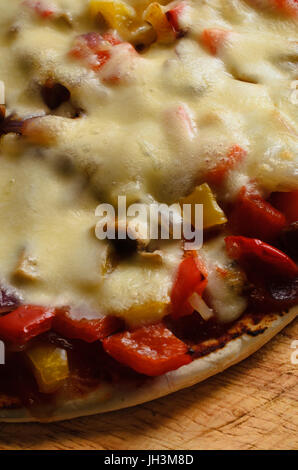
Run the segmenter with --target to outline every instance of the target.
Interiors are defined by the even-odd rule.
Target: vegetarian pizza
[[[156,2],[145,0],[0,0],[0,253],[0,338],[4,357],[0,369],[0,421],[57,420],[133,406],[196,383],[236,363],[253,353],[298,315],[298,144],[297,109],[298,51],[298,0],[184,0]],[[118,236],[129,228],[114,219],[115,239],[101,239],[96,236],[97,208],[101,203],[117,209],[121,196],[130,204],[154,205],[203,205],[203,246],[190,251],[183,237],[151,237],[145,219],[130,238]]]

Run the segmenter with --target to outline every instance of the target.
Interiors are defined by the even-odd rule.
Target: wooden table
[[[294,339],[298,339],[298,324],[297,319],[262,349],[240,364],[198,385],[142,406],[117,412],[48,425],[35,424],[19,425],[0,424],[0,449],[106,449],[110,450],[167,449],[298,449],[298,414],[297,403],[298,365],[291,364],[291,344]]]

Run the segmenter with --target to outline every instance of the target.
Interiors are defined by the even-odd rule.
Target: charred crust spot
[[[197,358],[205,356],[220,349],[222,349],[230,342],[246,334],[252,337],[256,337],[264,333],[267,329],[267,327],[263,327],[255,330],[251,326],[244,324],[240,323],[227,330],[227,332],[220,337],[205,341],[193,347],[194,351],[193,358]],[[235,327],[236,331],[233,330]]]
[[[54,110],[59,107],[63,103],[69,101],[71,95],[68,89],[62,84],[58,83],[51,79],[48,79],[41,89],[41,95],[45,104],[47,105],[49,109]]]
[[[220,324],[213,319],[206,322],[196,313],[190,316],[181,318],[177,320],[173,320],[170,316],[165,319],[166,326],[181,340],[189,346],[189,353],[194,360],[208,355],[220,349],[223,349],[228,343],[241,337],[245,334],[251,337],[256,337],[264,333],[270,325],[280,315],[271,313],[251,313],[247,312],[241,319],[229,324]]]
[[[220,349],[223,349],[228,342],[230,340],[227,338],[223,338],[221,341],[215,340],[210,344],[205,344],[203,343],[199,345],[198,346],[193,356],[194,359],[198,359],[198,358],[206,356]]]
[[[249,330],[246,332],[249,336],[256,337],[264,333],[267,329],[265,326],[264,328],[263,328],[256,330]]]

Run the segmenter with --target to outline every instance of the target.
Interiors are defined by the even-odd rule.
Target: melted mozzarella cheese
[[[246,150],[247,158],[230,175],[218,196],[225,202],[233,202],[239,188],[254,179],[264,194],[298,187],[297,113],[292,84],[297,78],[297,22],[290,17],[264,9],[243,0],[224,0],[188,1],[189,9],[184,21],[189,28],[188,34],[170,44],[154,44],[142,54],[133,53],[127,44],[121,44],[112,49],[110,62],[97,72],[69,55],[77,35],[99,30],[88,11],[88,2],[66,0],[44,1],[63,15],[51,18],[42,18],[20,0],[5,3],[0,19],[0,79],[5,85],[7,113],[17,113],[19,117],[45,116],[32,123],[31,135],[26,138],[9,135],[0,139],[1,168],[0,177],[1,222],[0,245],[0,278],[20,288],[26,302],[56,305],[68,304],[84,315],[118,314],[134,325],[159,320],[167,311],[173,279],[182,254],[179,242],[163,246],[162,262],[137,255],[121,263],[111,272],[105,272],[104,267],[109,255],[109,243],[97,240],[94,235],[95,208],[101,201],[116,205],[118,195],[127,195],[129,203],[155,201],[172,204],[191,192],[196,184],[203,182],[206,171],[235,144]],[[238,317],[245,308],[245,301],[230,289],[215,274],[210,277],[209,289],[210,300],[221,321],[229,321]],[[71,92],[71,101],[52,111],[44,103],[40,90],[48,78],[60,83]],[[200,40],[203,30],[210,28],[226,29],[231,33],[216,55],[211,54]],[[18,279],[15,274],[20,254],[26,252],[36,263],[37,279]],[[223,251],[222,245],[208,251],[209,266],[213,266]],[[139,10],[151,2],[130,0],[129,4]],[[71,170],[66,176],[60,171],[65,162]],[[178,110],[183,108],[189,120],[180,119]]]

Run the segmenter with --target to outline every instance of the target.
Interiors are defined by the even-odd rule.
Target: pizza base
[[[53,422],[118,410],[141,404],[167,395],[196,384],[238,363],[251,355],[260,348],[298,316],[298,306],[284,314],[273,319],[266,315],[256,327],[252,325],[252,331],[257,336],[252,336],[246,333],[236,339],[230,341],[222,348],[195,360],[191,363],[176,370],[151,380],[137,389],[132,390],[124,389],[120,390],[116,386],[104,385],[87,397],[68,401],[58,406],[50,417],[39,419],[34,417],[25,409],[0,409],[0,421],[13,423],[32,422]]]

